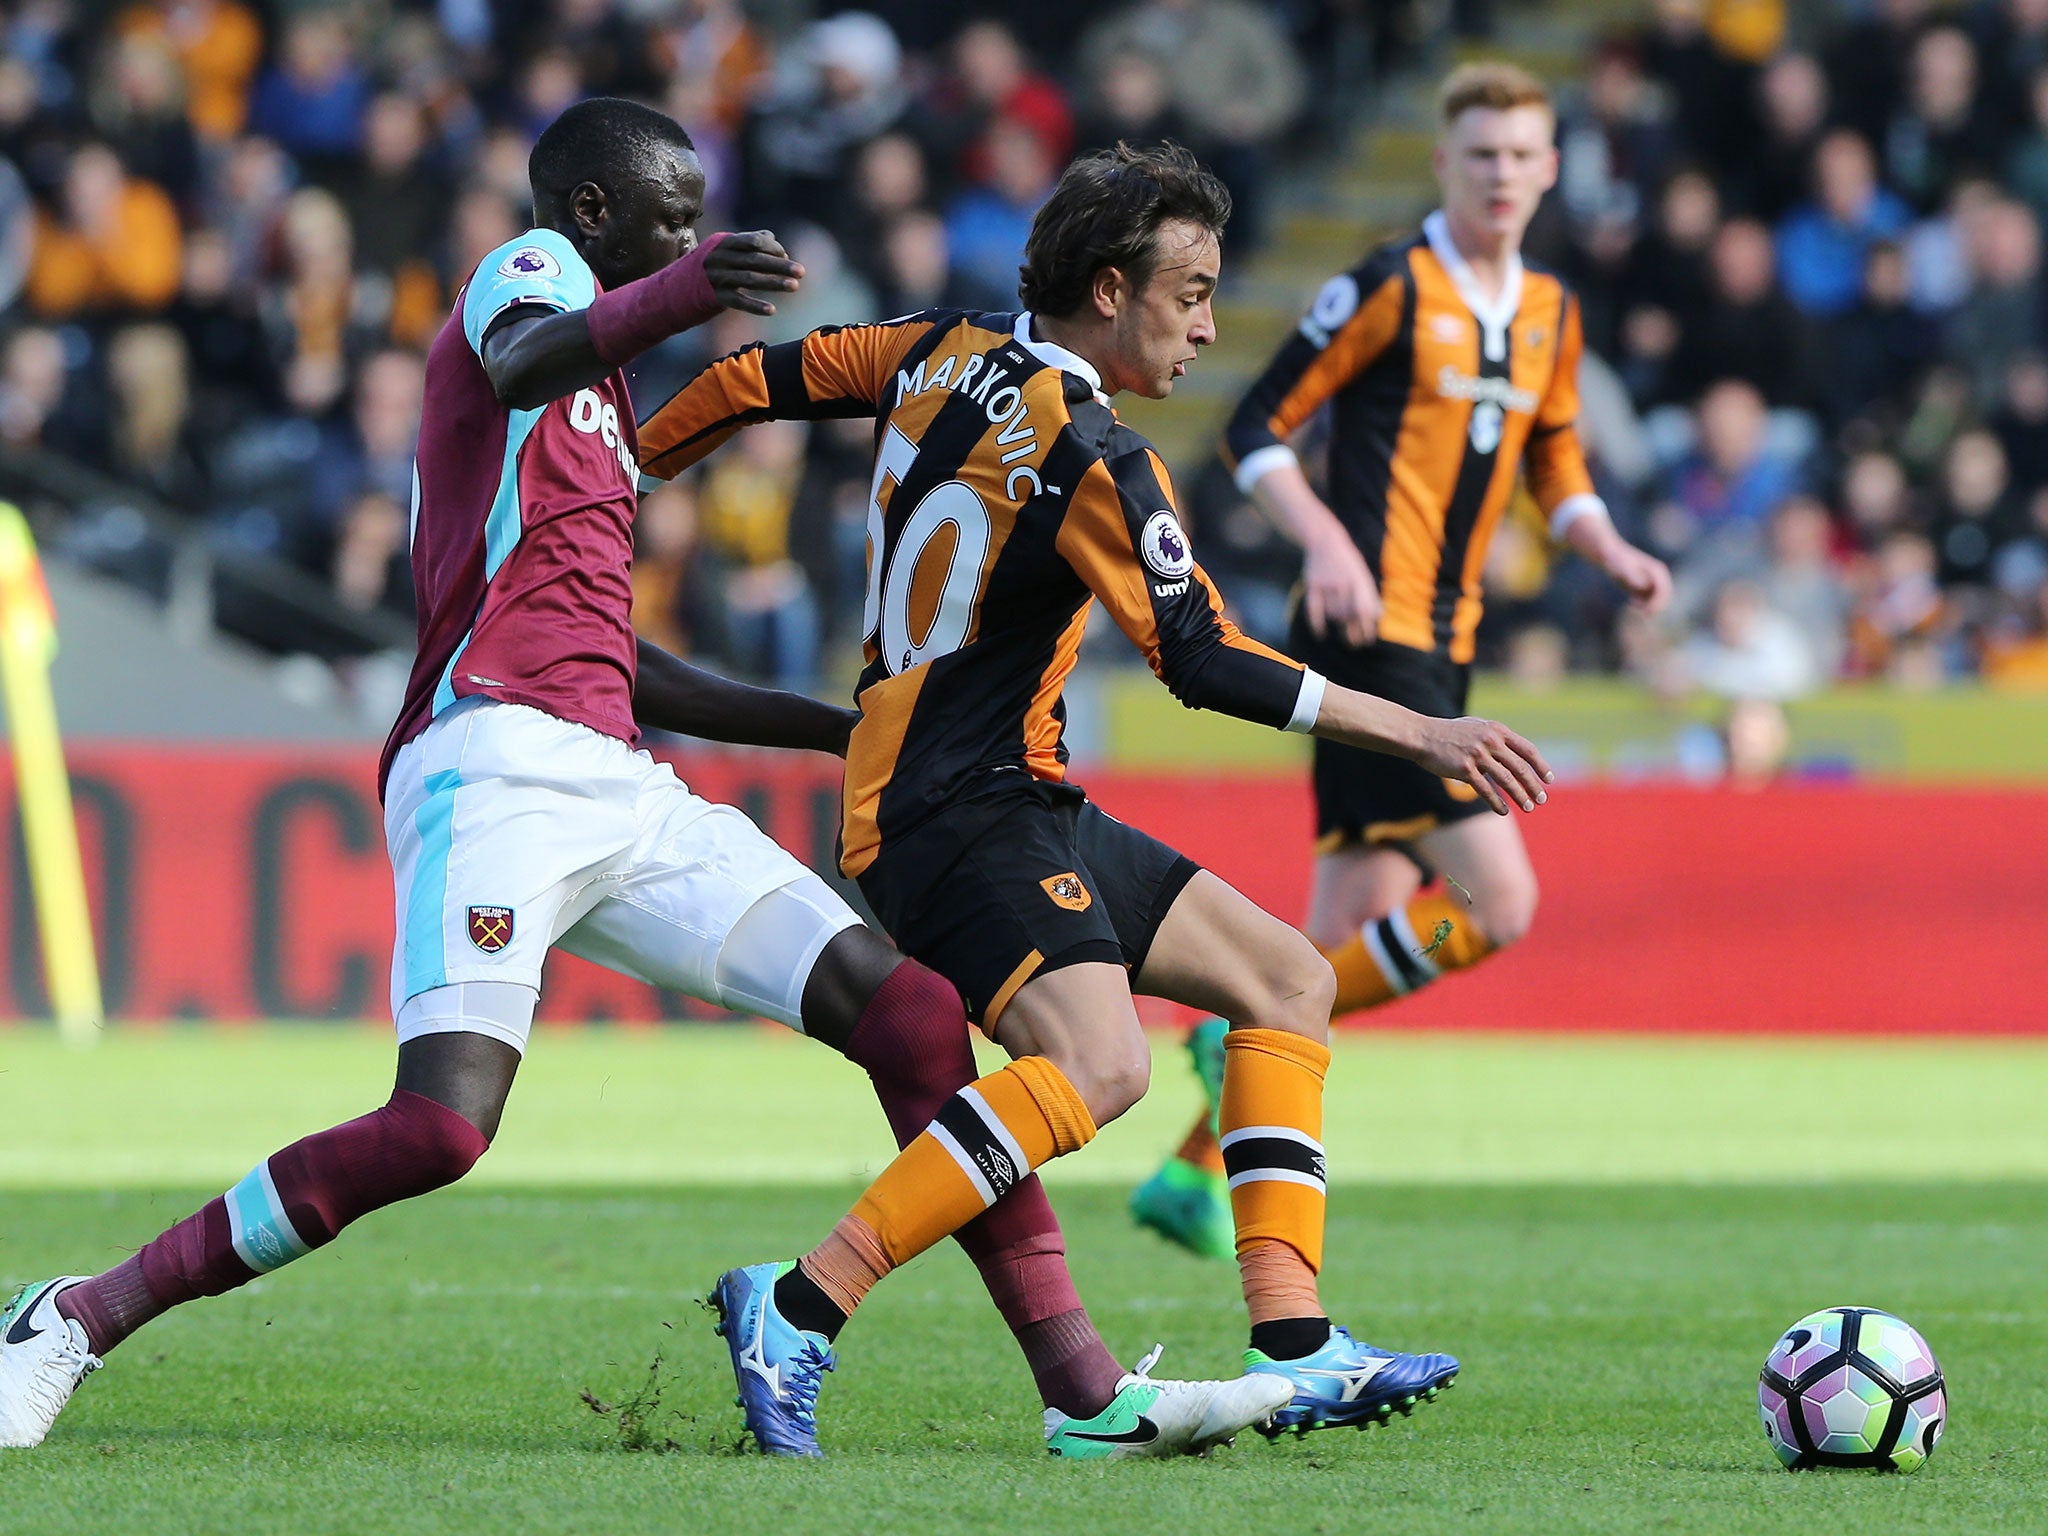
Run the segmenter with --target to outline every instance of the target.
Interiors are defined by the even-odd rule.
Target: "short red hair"
[[[1533,73],[1506,61],[1471,62],[1452,71],[1439,88],[1439,108],[1442,125],[1448,127],[1467,111],[1476,109],[1505,110],[1536,106],[1555,115],[1549,90]]]

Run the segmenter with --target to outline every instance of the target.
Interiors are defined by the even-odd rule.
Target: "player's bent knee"
[[[1532,925],[1537,911],[1539,890],[1533,881],[1503,892],[1491,893],[1475,914],[1478,924],[1495,950],[1506,948],[1525,937]]]
[[[1111,1047],[1073,1059],[1049,1056],[1081,1098],[1098,1128],[1126,1112],[1142,1099],[1149,1088],[1151,1064],[1149,1045],[1140,1034],[1134,1043]]]
[[[490,1145],[489,1139],[461,1114],[419,1094],[399,1090],[377,1114],[383,1125],[382,1150],[395,1166],[402,1169],[408,1195],[423,1194],[458,1181],[472,1169]]]

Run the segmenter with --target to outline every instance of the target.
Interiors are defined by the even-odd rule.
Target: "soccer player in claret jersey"
[[[1097,600],[1184,703],[1399,755],[1470,784],[1493,810],[1534,809],[1549,774],[1532,746],[1492,721],[1436,719],[1342,687],[1240,635],[1193,554],[1158,454],[1116,417],[1108,398],[1123,389],[1163,398],[1214,333],[1211,312],[1229,196],[1182,150],[1117,150],[1073,163],[1033,221],[1017,315],[935,311],[741,352],[714,364],[651,417],[641,436],[650,473],[673,474],[752,420],[836,416],[880,417],[869,520],[865,659],[845,788],[840,857],[899,946],[959,986],[972,1015],[1015,1059],[952,1097],[829,1236],[794,1266],[759,1264],[726,1273],[716,1291],[750,1425],[768,1433],[785,1410],[771,1384],[786,1362],[823,1349],[880,1277],[983,1211],[1040,1163],[1081,1147],[1144,1092],[1150,1059],[1132,989],[1216,1011],[1230,1020],[1221,1118],[1252,1337],[1247,1367],[1280,1389],[1279,1425],[1364,1424],[1434,1394],[1458,1369],[1450,1356],[1392,1354],[1333,1328],[1318,1296],[1325,1195],[1320,1109],[1333,978],[1308,940],[1172,849],[1101,812],[1067,779],[1061,692]],[[1102,1436],[1048,1417],[1056,1448],[1080,1453]]]
[[[1233,416],[1224,445],[1240,487],[1305,548],[1304,583],[1287,650],[1334,680],[1440,717],[1463,712],[1481,609],[1484,557],[1522,474],[1556,538],[1613,577],[1646,612],[1661,608],[1671,589],[1665,565],[1621,537],[1596,493],[1576,433],[1581,326],[1577,301],[1556,275],[1521,260],[1522,234],[1557,173],[1553,111],[1542,84],[1515,66],[1476,63],[1454,71],[1443,84],[1435,166],[1444,201],[1416,234],[1376,249],[1355,269],[1330,279]],[[1337,973],[1336,1014],[1378,1006],[1479,961],[1523,936],[1536,912],[1537,882],[1517,825],[1490,815],[1465,786],[1410,763],[1324,739],[1315,745],[1316,864],[1308,931]],[[1199,1252],[1216,1252],[1226,1220],[1223,1162],[1205,1112],[1179,1153],[1133,1197],[1138,1218]],[[1332,407],[1327,503],[1313,491],[1286,439],[1327,403]],[[1445,875],[1445,890],[1422,890],[1430,871]]]
[[[766,315],[802,272],[765,232],[695,241],[705,181],[687,135],[659,112],[604,98],[571,107],[539,137],[530,162],[537,226],[482,260],[431,350],[417,464],[414,552],[421,649],[380,769],[398,912],[391,995],[399,1042],[395,1089],[383,1108],[273,1153],[238,1184],[101,1276],[64,1276],[24,1288],[0,1318],[0,1446],[37,1445],[81,1379],[133,1331],[174,1305],[238,1287],[320,1247],[365,1213],[458,1180],[489,1147],[528,1039],[546,952],[555,944],[639,979],[782,1022],[821,1039],[867,1070],[890,1118],[910,1137],[974,1075],[967,1020],[955,989],[866,929],[833,890],[732,808],[703,801],[633,743],[640,724],[709,738],[844,752],[853,711],[722,681],[635,640],[628,611],[638,447],[622,364],[724,306]],[[1272,1411],[1265,1382],[1166,1382],[1120,1371],[1079,1306],[1049,1204],[1033,1180],[960,1234],[1036,1374],[1047,1408],[1085,1423],[1144,1421],[1147,1455],[1200,1450]],[[761,1446],[783,1454],[818,1454],[808,1413],[793,1410]],[[824,1349],[785,1358],[783,1385],[799,1401],[832,1361]]]

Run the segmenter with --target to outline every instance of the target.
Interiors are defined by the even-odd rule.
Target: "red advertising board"
[[[1788,786],[1756,793],[1663,787],[1568,787],[1526,824],[1545,895],[1531,938],[1474,973],[1370,1016],[1388,1026],[1622,1030],[2037,1032],[2048,1027],[2048,792]],[[196,749],[85,743],[70,753],[111,1015],[134,1020],[365,1017],[385,1012],[393,907],[371,754],[352,750]],[[1103,806],[1178,845],[1283,917],[1298,918],[1307,899],[1310,819],[1305,786],[1297,778],[1100,775],[1087,782]],[[677,760],[698,792],[738,803],[795,852],[828,869],[839,801],[836,764],[784,754],[714,753]],[[713,1016],[711,1011],[558,955],[550,969],[543,1017],[640,1021]],[[46,1011],[19,831],[12,830],[0,888],[8,941],[0,950],[0,1018]]]

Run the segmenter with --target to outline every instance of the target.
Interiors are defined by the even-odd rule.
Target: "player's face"
[[[1472,108],[1461,114],[1439,141],[1434,158],[1448,220],[1458,229],[1495,237],[1511,244],[1518,243],[1544,193],[1555,183],[1559,171],[1553,120],[1547,109],[1533,105],[1508,109]]]
[[[594,227],[596,254],[590,265],[607,290],[654,274],[688,253],[697,244],[696,225],[703,212],[706,176],[696,155],[685,152],[664,151],[651,177],[628,184],[604,208]]]
[[[1215,340],[1212,300],[1220,269],[1220,247],[1216,236],[1204,226],[1173,220],[1161,226],[1156,235],[1157,266],[1143,289],[1121,294],[1113,327],[1114,379],[1105,375],[1105,383],[1150,398],[1165,398],[1196,357],[1197,349]]]

